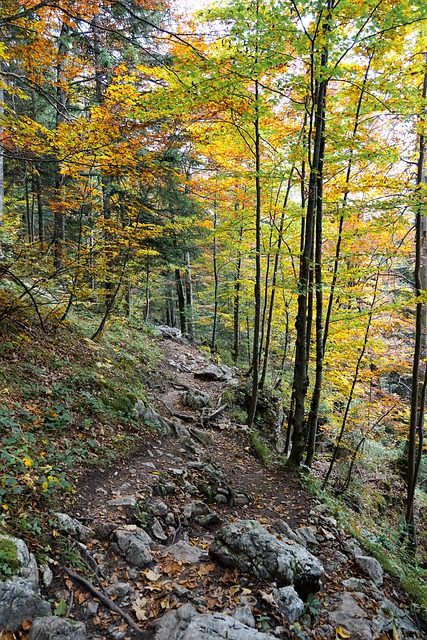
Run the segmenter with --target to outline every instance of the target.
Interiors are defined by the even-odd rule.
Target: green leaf
[[[60,600],[58,604],[56,606],[54,610],[54,615],[59,617],[64,616],[66,615],[68,607],[67,603],[63,600]]]

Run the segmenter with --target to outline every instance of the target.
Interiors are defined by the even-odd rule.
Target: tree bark
[[[240,281],[240,277],[242,261],[242,257],[240,251],[239,252],[236,269],[234,284],[233,311],[233,361],[236,365],[240,354],[240,287],[241,289]],[[243,234],[243,227],[240,227],[239,238],[239,246],[241,245]]]
[[[187,333],[187,327],[186,308],[184,290],[180,269],[176,267],[175,272],[175,282],[178,302],[178,306],[180,322],[180,329],[183,334]]]
[[[290,462],[298,467],[302,463],[308,432],[308,426],[305,419],[305,401],[308,389],[309,338],[308,331],[310,324],[310,309],[308,304],[311,261],[316,224],[316,216],[321,216],[317,224],[321,225],[322,203],[318,193],[319,185],[323,184],[323,162],[325,127],[325,105],[328,82],[328,78],[324,76],[328,60],[328,49],[327,43],[322,45],[322,52],[320,58],[319,78],[315,80],[313,100],[314,116],[313,128],[314,132],[310,167],[309,188],[307,203],[303,249],[301,253],[298,288],[298,307],[296,323],[297,336],[296,340],[293,391],[295,401],[293,418],[292,448],[289,458]],[[321,32],[325,37],[331,29],[331,15],[333,7],[333,0],[328,0],[327,7],[327,14]],[[314,49],[312,55],[312,74],[315,69]],[[311,133],[308,137],[310,143]]]
[[[0,260],[4,259],[1,234],[2,234],[3,219],[4,203],[4,153],[3,146],[4,145],[0,144]],[[2,78],[2,66],[0,61],[0,120],[4,114],[4,105],[5,93],[1,82]],[[3,130],[0,126],[0,138]]]
[[[258,103],[259,97],[259,84],[257,80],[255,82],[255,113],[254,126],[255,148],[255,180],[256,196],[255,219],[255,273],[254,302],[255,306],[254,315],[253,341],[252,360],[252,391],[250,405],[248,413],[247,423],[250,428],[253,425],[255,418],[258,401],[259,370],[260,338],[261,306],[261,182],[260,173],[261,167],[260,150],[260,128],[259,107]]]
[[[426,139],[423,132],[419,134],[419,150],[417,166],[417,180],[418,202],[416,211],[415,254],[414,276],[416,295],[415,342],[412,371],[411,410],[407,444],[407,485],[405,523],[409,541],[412,547],[416,547],[416,534],[414,512],[414,502],[415,492],[421,458],[423,437],[424,409],[426,396],[427,376],[427,369],[422,373],[422,362],[425,358],[423,351],[425,347],[426,317],[426,304],[422,297],[424,293],[427,279],[426,268],[426,241],[427,225],[425,213],[424,191],[427,180],[425,168]],[[422,95],[422,105],[420,117],[421,122],[425,124],[426,114],[425,103],[427,96],[427,70],[424,76]],[[421,386],[420,382],[421,378],[425,379]]]
[[[187,319],[188,331],[189,335],[194,338],[194,312],[193,291],[191,269],[190,253],[187,250],[186,255],[186,263],[185,280],[186,302]]]
[[[60,167],[58,162],[56,162],[55,173],[55,189],[57,196],[57,204],[54,215],[54,235],[53,239],[54,249],[54,266],[59,271],[64,268],[64,243],[66,235],[65,220],[65,216],[62,210],[61,201],[61,188],[63,184],[63,177],[60,172]],[[58,47],[58,62],[56,68],[56,127],[66,120],[67,108],[67,95],[62,85],[65,59],[68,49],[66,38],[69,32],[69,27],[64,23],[62,23]]]

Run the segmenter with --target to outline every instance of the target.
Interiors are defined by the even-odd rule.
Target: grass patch
[[[267,467],[271,465],[271,452],[267,445],[263,443],[258,432],[255,430],[253,430],[248,433],[248,435],[254,455]]]

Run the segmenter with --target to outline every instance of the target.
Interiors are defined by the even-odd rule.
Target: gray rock
[[[349,578],[342,581],[342,586],[349,590],[354,591],[364,592],[366,588],[366,581],[367,580],[358,578],[352,577]]]
[[[21,578],[15,578],[13,579],[0,582],[0,630],[15,632],[20,628],[24,620],[33,620],[39,617],[51,615],[51,604],[45,601],[35,592],[33,583]]]
[[[272,595],[277,605],[280,612],[290,624],[294,623],[304,612],[304,604],[295,590],[292,586],[288,586],[278,589],[274,589]]]
[[[220,613],[211,615],[199,614],[191,604],[186,604],[176,610],[170,611],[155,623],[155,629],[154,640],[211,640],[215,637],[215,640],[272,640],[273,636],[262,633],[242,623],[230,616]]]
[[[168,553],[172,555],[177,561],[179,561],[191,564],[196,564],[200,562],[207,557],[207,553],[202,549],[196,546],[188,544],[187,542],[181,540],[166,549]]]
[[[239,383],[238,378],[235,370],[230,367],[226,365],[221,365],[220,369],[228,382],[235,383]]]
[[[254,616],[250,607],[247,604],[237,608],[233,613],[232,616],[234,619],[251,628],[255,628],[256,624]]]
[[[179,341],[182,337],[182,334],[180,330],[174,327],[170,327],[166,325],[160,325],[156,327],[157,332],[163,337]]]
[[[54,513],[55,516],[58,522],[58,528],[59,530],[75,537],[82,542],[87,542],[91,540],[95,535],[93,530],[85,526],[75,519],[66,514],[60,513]]]
[[[206,431],[202,431],[198,429],[194,428],[190,428],[189,430],[191,437],[192,437],[196,440],[197,440],[202,444],[206,446],[210,446],[213,442],[213,439],[211,435]]]
[[[274,528],[278,533],[282,535],[287,539],[299,544],[299,539],[288,523],[281,519],[278,519],[274,524]]]
[[[159,540],[163,541],[167,540],[167,536],[168,537],[165,533],[161,524],[157,518],[155,518],[151,527],[151,530],[154,537]]]
[[[394,626],[405,633],[401,634],[405,637],[408,635],[411,636],[421,637],[420,629],[416,625],[407,613],[406,611],[396,606],[393,602],[386,598],[384,598],[379,612],[379,616],[374,625],[375,630],[379,633],[390,630]]]
[[[115,529],[114,536],[119,551],[130,565],[137,567],[143,567],[150,563],[152,559],[151,547],[152,541],[149,535],[142,529],[133,525],[130,525],[126,527]]]
[[[336,609],[329,612],[329,620],[335,627],[343,627],[351,634],[351,640],[372,640],[373,636],[372,630],[368,620],[369,616],[360,606],[357,600],[349,592],[344,592],[338,596]]]
[[[242,493],[237,493],[235,499],[235,504],[238,505],[242,505],[249,504],[250,501],[248,496],[247,495]]]
[[[315,531],[314,527],[300,527],[295,530],[295,534],[298,539],[300,544],[310,549],[314,549],[318,547],[319,543],[315,535]]]
[[[49,566],[47,565],[41,565],[40,567],[43,585],[48,588],[50,587],[53,581],[53,573]]]
[[[155,516],[161,516],[159,517],[165,516],[168,512],[168,507],[165,502],[161,501],[162,500],[158,500],[149,504],[151,513]]]
[[[135,507],[137,503],[136,497],[133,495],[124,495],[110,500],[106,503],[110,506],[126,506]]]
[[[210,406],[210,398],[208,394],[200,391],[196,389],[190,389],[183,393],[181,397],[181,403],[185,406],[195,409],[199,409]]]
[[[208,505],[201,501],[193,501],[185,505],[183,512],[184,516],[188,519],[194,519],[197,523],[206,528],[222,523],[219,517]]]
[[[377,586],[381,586],[383,584],[384,572],[379,562],[374,558],[369,556],[361,555],[356,555],[354,559],[356,563],[362,570]]]
[[[197,517],[202,515],[206,515],[212,513],[212,511],[209,506],[205,503],[201,501],[192,501],[188,503],[184,507],[183,512],[184,516],[188,519]]]
[[[156,466],[153,462],[149,461],[146,461],[141,463],[141,466],[143,466],[154,471],[156,470]]]
[[[168,423],[153,409],[151,407],[147,407],[142,400],[138,399],[137,400],[134,406],[134,412],[137,420],[145,423],[149,426],[156,428],[166,433],[170,431]]]
[[[219,367],[215,365],[210,364],[203,369],[194,373],[195,377],[200,378],[206,379],[214,381],[226,381],[227,377],[226,373]]]
[[[300,596],[304,598],[310,593],[314,593],[320,589],[320,581],[324,572],[323,566],[317,558],[300,545],[280,540],[261,526],[259,522],[250,520],[244,520],[230,525],[226,525],[217,532],[215,539],[210,548],[210,553],[226,566],[234,567],[270,582],[276,581],[279,587],[293,585]]]
[[[353,559],[357,556],[363,556],[364,554],[361,548],[358,544],[354,539],[346,540],[343,544],[344,551],[349,557]]]
[[[86,640],[86,628],[83,623],[68,619],[55,616],[41,617],[34,620],[30,630],[28,640]]]
[[[106,591],[107,595],[116,597],[117,598],[123,598],[127,596],[133,589],[128,583],[124,582],[118,582],[107,586]]]
[[[96,535],[99,540],[106,540],[110,538],[115,529],[117,529],[118,525],[112,522],[101,522],[96,525]]]
[[[175,524],[175,516],[172,512],[168,512],[164,517],[164,521],[166,525],[173,527]]]
[[[194,485],[188,482],[189,481],[184,481],[183,484],[185,490],[191,495],[197,495],[199,492],[198,488]]]

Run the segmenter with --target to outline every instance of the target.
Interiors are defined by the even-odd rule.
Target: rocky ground
[[[69,553],[45,571],[42,598],[53,602],[64,626],[58,630],[58,622],[46,617],[44,621],[17,627],[0,637],[36,640],[129,640],[133,639],[178,640],[265,640],[275,638],[336,638],[373,639],[424,638],[411,604],[393,579],[383,573],[381,566],[340,529],[323,505],[312,499],[299,485],[297,477],[287,470],[266,469],[253,454],[244,426],[232,422],[223,398],[224,389],[235,381],[233,371],[211,365],[197,348],[167,336],[163,341],[164,369],[150,378],[150,407],[140,402],[137,408],[142,422],[153,427],[137,454],[123,466],[81,476],[72,520],[58,514],[56,525],[57,533],[69,541]],[[13,606],[0,593],[0,615],[7,619]],[[82,621],[86,625],[70,624],[65,620]]]

